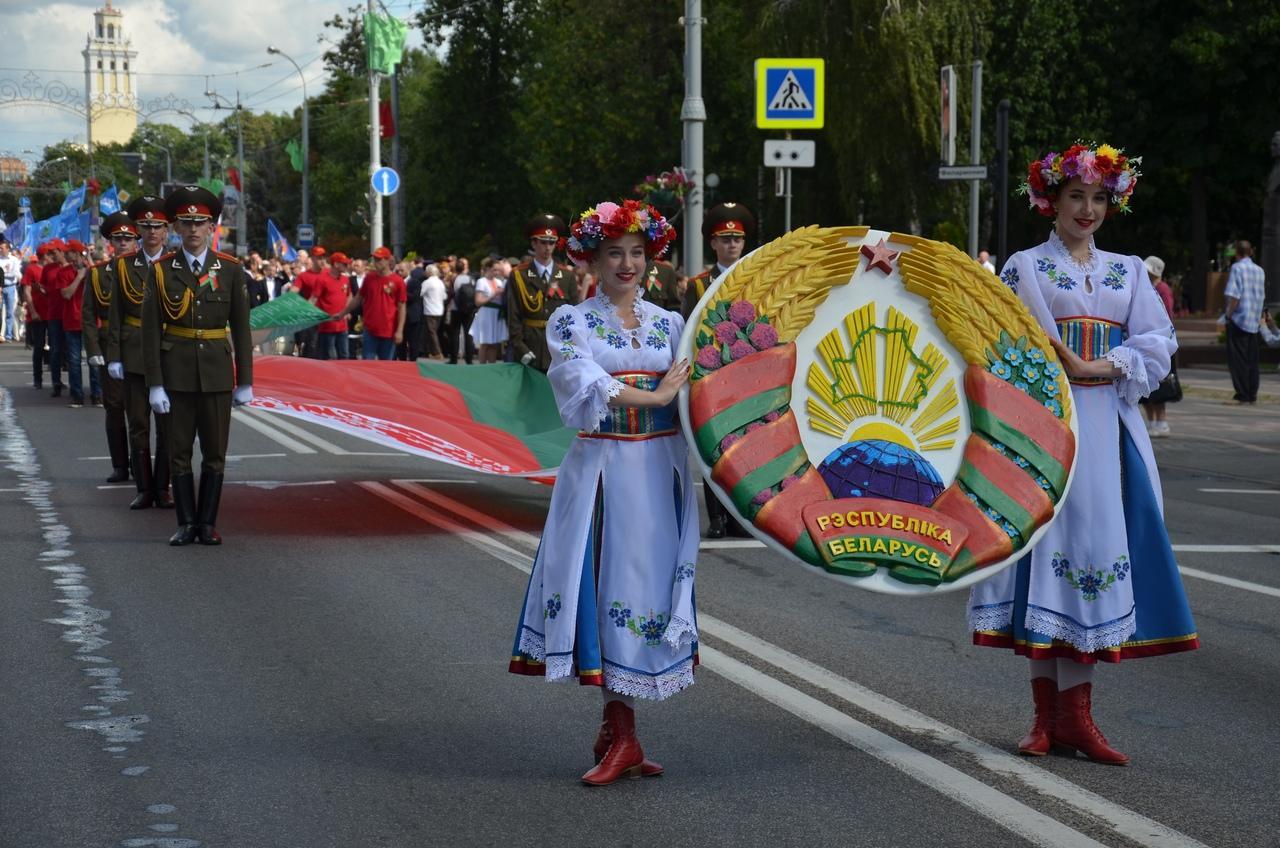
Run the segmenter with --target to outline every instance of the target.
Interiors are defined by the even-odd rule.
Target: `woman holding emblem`
[[[1078,144],[1030,163],[1024,190],[1039,213],[1055,220],[1047,242],[1009,257],[1000,279],[1016,293],[1047,334],[1069,379],[1080,439],[1073,482],[1057,518],[1028,557],[972,589],[968,616],[975,644],[1009,648],[1030,659],[1035,721],[1018,748],[1023,754],[1042,756],[1055,746],[1083,753],[1094,762],[1126,766],[1130,758],[1109,745],[1091,717],[1092,678],[1096,663],[1194,650],[1199,643],[1163,520],[1160,482],[1150,440],[1136,401],[1152,392],[1167,374],[1177,345],[1172,324],[1139,258],[1101,251],[1094,243],[1094,233],[1116,212],[1126,212],[1139,176],[1138,163],[1112,146]]]
[[[691,685],[698,652],[692,583],[699,540],[699,521],[684,439],[676,425],[674,399],[689,377],[689,363],[674,356],[684,326],[683,318],[642,299],[646,261],[662,256],[676,232],[654,207],[627,200],[622,205],[606,202],[585,211],[571,227],[566,251],[578,267],[589,266],[599,282],[598,294],[580,304],[560,306],[547,322],[546,336],[552,359],[548,374],[563,421],[580,432],[558,471],[545,529],[527,589],[510,666],[512,673],[545,676],[548,681],[576,676],[582,685],[601,686],[604,698],[603,721],[593,748],[597,765],[581,777],[588,785],[606,785],[620,778],[659,775],[663,768],[645,758],[635,731],[634,699],[662,700]]]

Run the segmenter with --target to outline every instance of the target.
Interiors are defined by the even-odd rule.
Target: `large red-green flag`
[[[505,363],[477,366],[358,360],[323,361],[286,356],[267,356],[254,359],[254,407],[294,416],[386,446],[477,471],[508,476],[547,476],[554,472],[577,433],[563,426],[546,375],[525,366]]]

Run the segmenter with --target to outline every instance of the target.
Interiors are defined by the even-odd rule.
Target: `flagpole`
[[[374,0],[368,0],[367,5],[368,16],[366,20],[365,33],[368,72],[370,115],[370,155],[369,176],[371,181],[374,173],[381,167],[379,96],[379,76],[372,63],[370,34],[367,21],[374,15]],[[381,195],[373,190],[371,182],[369,189],[372,216],[370,236],[370,251],[375,250],[383,245],[383,212]]]

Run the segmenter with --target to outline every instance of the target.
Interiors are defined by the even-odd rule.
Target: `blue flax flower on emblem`
[[[1026,352],[1026,358],[1028,362],[1034,365],[1042,365],[1045,361],[1045,357],[1043,352],[1040,348],[1031,347]]]
[[[563,315],[556,320],[555,329],[559,337],[563,341],[569,341],[572,336],[571,329],[575,323],[572,315]]]
[[[1044,367],[1044,376],[1049,379],[1057,379],[1061,373],[1061,369],[1059,365],[1055,363],[1047,363]]]
[[[695,567],[693,563],[686,562],[678,565],[675,574],[676,581],[683,581],[693,578],[695,571]]]
[[[1019,278],[1019,274],[1016,267],[1010,266],[1004,270],[1000,278],[1005,285],[1015,294],[1018,292]]]
[[[544,618],[555,619],[562,608],[561,595],[557,593],[546,601],[546,608],[544,612]]]
[[[1029,384],[1022,380],[1016,380],[1013,384],[1015,388],[1026,393],[1030,393],[1030,388]]]
[[[1012,375],[1012,370],[1009,365],[1004,362],[997,362],[992,365],[989,370],[996,376],[1004,380],[1008,380]]]
[[[1023,360],[1023,354],[1015,347],[1011,346],[1005,350],[1003,357],[1006,362],[1013,366],[1018,366],[1022,364]]]
[[[1023,379],[1032,384],[1040,378],[1040,373],[1036,368],[1029,364],[1024,366],[1021,372]]]
[[[1045,400],[1043,406],[1057,417],[1062,417],[1062,408],[1060,402],[1056,399],[1052,399]]]
[[[1040,385],[1040,390],[1046,397],[1053,398],[1058,393],[1059,389],[1057,381],[1046,376]]]
[[[605,339],[608,345],[616,349],[622,349],[626,347],[626,343],[622,335],[616,331],[610,330],[605,337]]]
[[[611,620],[617,628],[625,628],[627,625],[627,621],[631,614],[631,609],[626,606],[624,602],[614,601],[611,605],[608,613]]]

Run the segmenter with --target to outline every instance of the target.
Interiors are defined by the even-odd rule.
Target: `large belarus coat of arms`
[[[1070,483],[1076,452],[1076,428],[1065,374],[1041,327],[999,280],[949,244],[861,227],[808,228],[791,232],[745,257],[708,289],[687,323],[681,350],[694,364],[689,386],[680,399],[683,428],[709,486],[758,538],[789,556],[844,582],[886,593],[915,594],[959,589],[992,575],[1024,555],[1052,521]]]

